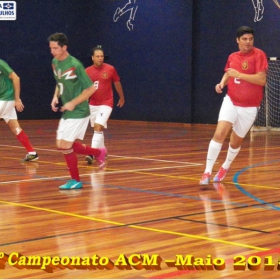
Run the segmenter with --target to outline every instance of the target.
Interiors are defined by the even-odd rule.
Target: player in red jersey
[[[266,83],[266,79],[268,64],[266,54],[261,50],[254,47],[254,30],[248,26],[243,26],[238,29],[236,38],[239,49],[239,51],[231,54],[228,58],[225,68],[225,72],[219,84],[215,86],[216,93],[221,94],[224,87],[227,86],[228,90],[227,94],[224,98],[220,111],[217,127],[213,137],[209,144],[206,163],[206,167],[203,175],[200,181],[200,185],[205,185],[209,184],[213,167],[220,152],[223,143],[230,130],[232,129],[229,146],[226,159],[213,180],[215,182],[221,182],[225,177],[229,169],[231,164],[239,152],[244,138],[253,124],[263,97],[264,86]]]
[[[91,79],[94,83],[96,89],[95,93],[91,96],[89,101],[90,107],[90,119],[91,125],[94,129],[94,133],[92,139],[91,148],[105,148],[104,139],[104,128],[107,128],[107,122],[111,114],[113,107],[113,91],[112,84],[114,84],[116,90],[120,98],[116,106],[122,107],[125,102],[124,95],[122,87],[119,76],[115,68],[111,65],[104,63],[104,50],[99,46],[92,49],[92,57],[93,65],[87,68],[86,67],[86,72]],[[89,155],[85,159],[90,165],[93,161],[93,155]]]

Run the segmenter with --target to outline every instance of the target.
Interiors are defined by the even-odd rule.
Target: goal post
[[[267,81],[266,85],[264,89],[264,97],[262,102],[256,119],[253,126],[252,125],[251,131],[280,131],[280,58],[276,57],[268,57],[268,66]]]

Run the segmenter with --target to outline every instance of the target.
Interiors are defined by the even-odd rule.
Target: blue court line
[[[242,187],[240,185],[238,182],[238,179],[239,175],[252,168],[253,168],[265,165],[276,163],[280,162],[280,160],[273,160],[267,162],[259,163],[249,166],[246,167],[242,169],[235,174],[233,178],[233,182],[237,189],[241,191],[244,194],[254,200],[274,210],[280,211],[280,207],[278,207],[259,198],[253,195]]]

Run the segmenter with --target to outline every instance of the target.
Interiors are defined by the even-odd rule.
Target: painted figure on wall
[[[133,22],[135,18],[136,13],[138,8],[138,6],[136,3],[137,0],[128,0],[128,2],[122,8],[120,7],[117,8],[113,17],[114,22],[117,22],[120,17],[126,13],[129,12],[129,18],[126,23],[127,27],[129,31],[133,30]]]
[[[264,12],[264,7],[263,0],[252,0],[253,5],[254,7],[255,13],[254,22],[257,22],[262,20]],[[279,0],[273,0],[273,1],[280,10],[280,5],[278,1]]]

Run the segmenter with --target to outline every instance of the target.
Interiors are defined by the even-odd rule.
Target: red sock
[[[17,138],[25,148],[28,152],[35,152],[35,151],[30,142],[29,141],[28,137],[22,129],[21,132],[17,135],[16,136]]]
[[[73,152],[67,154],[63,154],[67,164],[70,174],[72,178],[79,182],[80,180],[80,178],[78,168],[78,160],[76,154]]]
[[[99,149],[96,148],[92,148],[83,144],[82,144],[79,142],[74,142],[72,147],[75,153],[86,155],[92,155],[96,157],[98,157],[100,154],[101,153]]]

